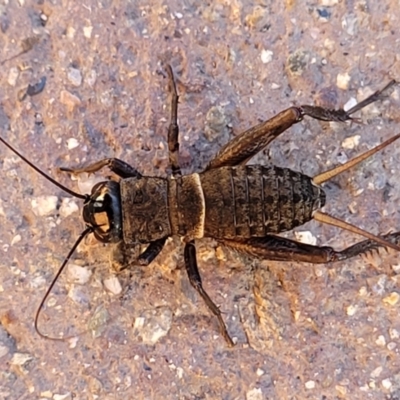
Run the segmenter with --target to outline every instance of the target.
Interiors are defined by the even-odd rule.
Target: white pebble
[[[310,380],[309,382],[308,380],[305,384],[306,389],[314,389],[315,387],[315,381]]]
[[[84,35],[86,38],[90,39],[92,34],[93,26],[85,26],[83,29]]]
[[[354,135],[343,140],[342,145],[343,148],[348,149],[353,149],[357,146],[359,145],[360,140],[361,136],[359,135]]]
[[[273,53],[271,50],[266,50],[264,48],[261,52],[261,59],[262,63],[266,64],[272,61]]]
[[[383,335],[379,335],[378,339],[375,342],[376,344],[380,346],[384,346],[386,343],[386,341]]]
[[[10,68],[7,81],[10,86],[15,86],[19,75],[19,71],[18,68],[14,67],[13,67],[11,68]]]
[[[79,146],[79,142],[74,138],[68,138],[67,141],[67,146],[69,150],[73,149]]]
[[[36,216],[45,216],[50,214],[54,212],[56,209],[58,201],[58,197],[56,196],[40,196],[36,198],[31,200],[31,203],[32,209]]]
[[[71,281],[77,284],[82,285],[86,284],[89,280],[92,274],[92,272],[89,268],[70,263],[67,270],[68,276]]]
[[[317,241],[317,238],[309,231],[296,231],[295,234],[296,239],[301,242],[306,244],[315,245],[316,245]]]
[[[79,208],[77,204],[74,199],[68,198],[63,198],[62,201],[59,212],[62,218],[66,218],[79,210]]]
[[[72,67],[68,69],[67,75],[68,79],[71,84],[77,87],[81,85],[82,81],[82,77],[81,72],[76,68],[72,68]]]
[[[381,381],[383,388],[384,388],[388,390],[391,388],[392,384],[390,380],[391,379],[384,379],[383,381],[382,379],[382,383]]]
[[[343,73],[345,74],[338,74],[336,80],[337,87],[343,90],[347,90],[351,78],[348,73]]]
[[[115,276],[113,276],[104,280],[104,285],[107,290],[113,294],[116,295],[120,294],[122,292],[122,288],[119,279]]]

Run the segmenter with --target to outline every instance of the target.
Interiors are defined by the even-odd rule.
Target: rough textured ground
[[[198,243],[199,264],[206,290],[220,307],[237,346],[230,350],[219,335],[217,324],[189,284],[183,268],[182,247],[178,239],[171,240],[153,264],[119,276],[122,292],[108,267],[109,248],[89,239],[81,245],[71,264],[54,289],[41,319],[41,330],[54,336],[88,330],[92,331],[65,342],[46,340],[34,333],[33,318],[44,293],[84,224],[74,206],[81,204],[44,180],[4,147],[0,145],[0,399],[338,399],[400,399],[399,255],[394,252],[327,265],[279,263],[249,259],[219,248],[210,239]],[[18,0],[0,4],[1,81],[0,86],[0,134],[51,175],[77,191],[78,183],[56,169],[116,155],[131,163],[144,173],[165,176],[167,169],[166,133],[169,115],[169,97],[163,62],[172,63],[180,95],[181,161],[185,172],[198,171],[230,137],[293,104],[323,104],[338,108],[352,99],[361,99],[393,78],[400,80],[399,2],[386,0],[380,2],[323,0],[319,2],[215,1],[210,4],[198,0],[176,1],[38,1]],[[400,88],[396,89],[390,98],[359,113],[364,124],[325,124],[307,120],[287,132],[251,162],[274,163],[313,175],[346,160],[400,131]],[[326,211],[377,234],[400,229],[400,146],[396,144],[326,186],[329,198]],[[297,231],[309,232],[318,244],[341,248],[360,239],[353,235],[311,222]],[[45,88],[40,94],[23,96],[28,86],[37,84],[46,76]]]

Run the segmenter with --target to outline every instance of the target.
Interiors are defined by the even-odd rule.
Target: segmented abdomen
[[[325,204],[325,195],[322,189],[312,184],[310,177],[288,169],[271,166],[248,165],[250,166],[226,167],[213,169],[200,174],[201,184],[203,190],[205,203],[205,217],[204,236],[219,238],[238,238],[261,237],[271,233],[276,233],[286,231],[303,224],[312,218],[312,212]]]

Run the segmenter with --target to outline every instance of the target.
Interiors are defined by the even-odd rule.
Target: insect
[[[83,217],[86,227],[71,249],[42,300],[35,318],[35,327],[40,336],[48,337],[38,330],[39,314],[51,290],[76,248],[86,235],[92,233],[101,242],[116,243],[113,256],[116,261],[124,259],[123,255],[143,245],[148,245],[137,257],[122,264],[122,269],[134,265],[147,266],[154,260],[162,249],[169,236],[180,236],[184,243],[184,261],[189,281],[218,320],[220,331],[230,347],[234,344],[229,334],[220,310],[204,289],[197,264],[195,241],[205,237],[211,237],[221,244],[261,259],[284,261],[297,261],[315,263],[325,263],[343,260],[386,246],[400,251],[398,244],[400,231],[379,237],[322,212],[326,197],[320,184],[345,171],[397,140],[400,135],[396,135],[370,150],[339,166],[311,178],[301,173],[277,166],[246,165],[247,161],[292,125],[302,121],[305,116],[325,121],[351,122],[353,114],[368,105],[387,96],[396,83],[394,80],[349,110],[332,110],[315,106],[290,107],[268,120],[259,124],[240,134],[222,148],[201,173],[182,175],[179,163],[179,130],[177,122],[178,96],[172,69],[168,64],[166,68],[171,92],[171,118],[168,133],[169,161],[172,173],[170,177],[162,178],[145,176],[124,161],[114,158],[107,158],[81,168],[60,168],[73,174],[93,173],[106,166],[120,177],[120,181],[110,180],[98,183],[93,187],[90,195],[82,195],[63,186],[36,167],[1,137],[0,141],[38,172],[64,191],[83,200]],[[320,247],[294,241],[277,235],[303,224],[312,218],[351,231],[368,239],[337,252],[332,247]]]

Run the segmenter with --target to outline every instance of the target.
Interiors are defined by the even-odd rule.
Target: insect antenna
[[[49,181],[53,183],[53,184],[69,194],[75,197],[85,200],[90,196],[86,195],[83,195],[72,190],[64,186],[51,177],[32,163],[13,147],[1,137],[0,136],[0,141],[25,162],[32,168],[41,175]]]
[[[78,246],[81,242],[89,233],[93,232],[94,228],[92,227],[87,227],[80,235],[72,247],[69,252],[47,290],[38,308],[35,316],[34,325],[36,332],[42,337],[48,339],[60,341],[64,341],[71,338],[67,337],[60,338],[52,337],[41,332],[38,325],[40,314],[48,297],[54,286],[59,277],[65,268],[69,260]]]
[[[35,317],[34,326],[37,333],[42,337],[47,339],[63,341],[70,338],[69,337],[57,338],[49,336],[41,332],[38,325],[40,314],[49,295],[59,277],[65,268],[69,260],[79,245],[86,236],[94,231],[97,226],[88,226],[80,235],[66,257],[46,292],[37,310]],[[72,196],[82,199],[86,202],[90,197],[90,195],[83,195],[68,188],[58,182],[35,165],[31,162],[12,146],[0,136],[0,141],[33,169],[49,181],[59,188]]]
[[[335,226],[348,231],[358,234],[376,242],[386,247],[389,247],[397,251],[400,251],[400,246],[390,242],[388,240],[372,234],[342,220],[329,215],[321,211],[315,211],[312,218],[320,222]],[[366,152],[358,156],[342,165],[333,168],[320,174],[315,176],[312,180],[313,184],[319,185],[341,173],[353,167],[364,160],[370,157],[377,152],[383,149],[396,140],[400,138],[400,134],[398,134]],[[390,83],[387,87],[391,86]]]

